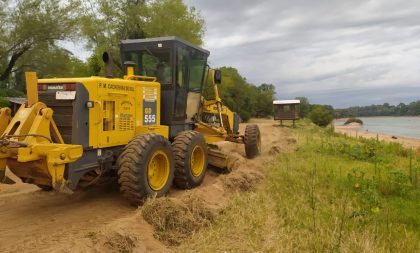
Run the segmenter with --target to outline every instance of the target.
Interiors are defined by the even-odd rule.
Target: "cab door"
[[[177,121],[184,121],[186,117],[186,111],[188,91],[189,82],[189,51],[185,48],[181,47],[177,48],[176,61],[176,69],[175,92],[175,102],[174,119]]]

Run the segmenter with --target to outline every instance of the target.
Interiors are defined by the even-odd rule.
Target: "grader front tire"
[[[207,145],[203,136],[201,133],[194,131],[185,131],[178,134],[175,138],[172,147],[175,159],[175,172],[174,183],[178,188],[185,189],[189,189],[200,185],[204,179],[206,173],[208,162],[208,158]]]
[[[118,181],[120,186],[120,190],[125,198],[133,205],[139,205],[149,196],[154,196],[159,197],[165,195],[171,186],[174,174],[174,164],[172,151],[169,142],[162,136],[151,133],[136,136],[125,147],[117,162],[118,168]]]
[[[261,137],[259,127],[256,125],[247,125],[245,131],[244,141],[246,154],[247,158],[251,159],[261,154]]]

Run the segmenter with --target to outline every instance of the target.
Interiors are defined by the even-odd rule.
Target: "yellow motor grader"
[[[261,149],[260,133],[257,125],[247,125],[244,136],[239,134],[239,116],[222,104],[217,85],[221,83],[221,73],[217,70],[209,70],[206,62],[210,52],[175,37],[163,37],[149,39],[125,40],[121,42],[121,56],[126,68],[126,75],[122,78],[112,78],[112,71],[108,71],[105,77],[37,79],[36,73],[26,72],[27,100],[12,117],[9,108],[0,109],[0,182],[11,181],[4,175],[7,167],[24,182],[34,184],[45,190],[54,190],[71,193],[76,189],[94,184],[107,177],[117,176],[121,192],[130,203],[139,204],[148,196],[163,196],[173,184],[180,188],[190,188],[200,185],[205,175],[208,164],[218,167],[226,167],[226,155],[214,148],[214,144],[221,141],[228,141],[245,144],[246,157],[252,158],[258,155]],[[214,100],[205,100],[201,94],[206,80],[206,76],[212,80],[215,96]],[[110,56],[104,52],[104,61],[110,63]]]

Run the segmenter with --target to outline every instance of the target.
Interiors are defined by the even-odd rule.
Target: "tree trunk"
[[[6,68],[2,73],[0,76],[0,82],[7,80],[11,73],[14,66],[15,66],[16,62],[25,52],[29,50],[30,46],[25,46],[18,51],[13,53]]]

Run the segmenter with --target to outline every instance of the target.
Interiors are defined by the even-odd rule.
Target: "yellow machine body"
[[[241,136],[236,133],[234,129],[235,122],[235,113],[231,111],[228,107],[223,105],[222,101],[219,95],[218,86],[214,81],[214,78],[212,78],[212,84],[214,91],[214,99],[210,100],[206,100],[202,97],[201,114],[214,115],[214,118],[217,118],[217,122],[212,123],[201,120],[197,122],[197,127],[195,130],[203,134],[208,144],[216,143],[221,141],[225,141],[242,142]],[[210,70],[209,76],[214,76],[216,70]]]
[[[155,78],[130,75],[125,76],[124,79],[116,78],[93,77],[87,78],[68,78],[36,79],[35,73],[26,73],[28,96],[28,102],[22,105],[16,114],[1,132],[0,151],[0,171],[4,172],[6,166],[15,174],[26,182],[41,185],[51,186],[55,189],[63,191],[68,190],[69,178],[65,176],[66,165],[74,162],[81,158],[86,150],[97,150],[100,154],[102,148],[110,148],[126,145],[134,136],[145,133],[155,133],[168,138],[168,127],[160,125],[160,85]],[[75,99],[75,94],[81,89],[86,90],[89,96],[83,103],[88,109],[88,122],[79,122],[78,116],[72,120],[78,122],[77,126],[87,125],[88,141],[84,146],[71,143],[65,143],[56,124],[53,119],[53,110],[43,103],[38,101],[38,87],[53,90],[51,95],[64,101]],[[3,108],[0,115],[3,128],[3,123],[10,120],[10,109]],[[80,86],[73,91],[54,91],[55,87],[63,87],[69,84]]]
[[[41,79],[38,83],[43,84],[80,83],[87,89],[89,95],[89,101],[92,102],[93,107],[89,109],[89,146],[93,148],[103,148],[124,145],[130,141],[133,136],[144,133],[153,132],[168,138],[168,127],[160,124],[160,92],[160,84],[152,78],[147,81],[139,81],[134,78],[136,76],[125,76],[126,79],[97,77],[83,78],[67,78]],[[144,106],[145,102],[156,106],[155,114],[150,107]],[[143,123],[145,118],[150,118],[153,124],[144,125]]]
[[[11,112],[10,108],[0,108],[0,134],[1,136],[9,124],[11,117]]]
[[[27,100],[11,118],[10,108],[0,109],[0,183],[6,183],[5,172],[7,168],[26,183],[38,185],[43,189],[53,189],[64,192],[71,192],[77,188],[91,185],[106,177],[117,177],[122,193],[133,203],[139,203],[141,198],[149,196],[161,196],[166,193],[173,182],[184,188],[196,186],[202,182],[208,164],[222,168],[227,168],[227,156],[215,147],[214,143],[228,141],[245,144],[246,154],[260,154],[256,144],[260,139],[259,130],[255,127],[243,135],[239,134],[239,116],[224,105],[219,97],[218,86],[221,82],[221,72],[213,70],[207,75],[213,79],[214,99],[206,100],[201,97],[209,52],[176,38],[170,37],[122,41],[121,55],[127,68],[124,78],[112,78],[112,71],[106,73],[107,77],[61,78],[38,79],[35,72],[26,72]],[[109,68],[109,55],[104,53],[104,60]]]

